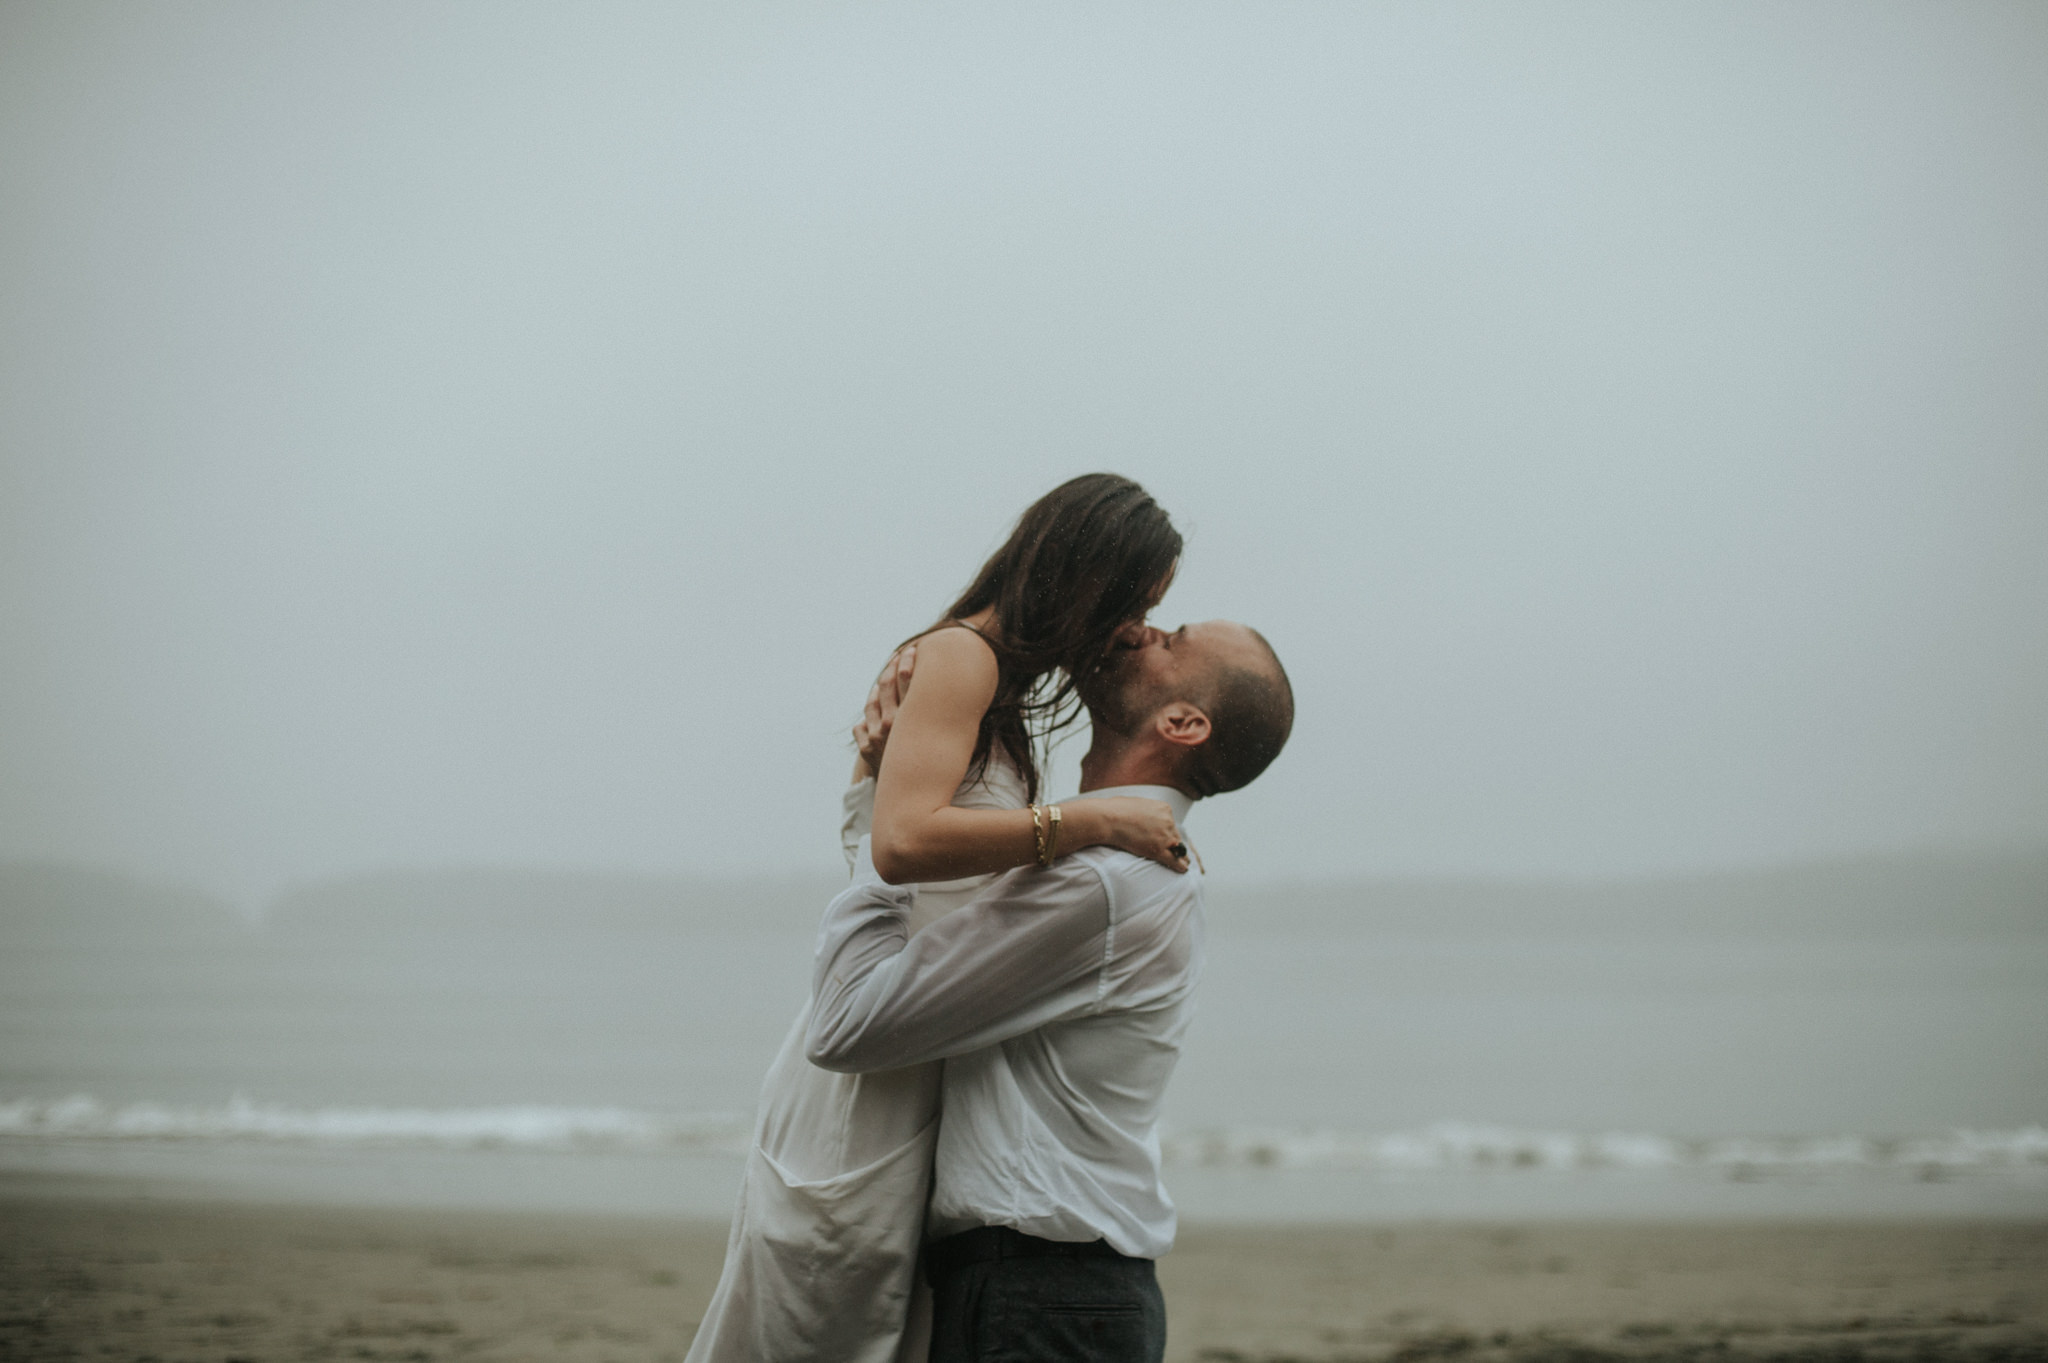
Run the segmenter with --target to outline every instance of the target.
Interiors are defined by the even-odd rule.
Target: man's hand
[[[878,773],[897,710],[910,683],[915,664],[916,646],[914,641],[897,651],[883,668],[868,696],[862,720],[853,727],[852,733],[859,755],[853,779],[858,781]]]

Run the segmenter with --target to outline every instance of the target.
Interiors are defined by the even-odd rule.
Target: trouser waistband
[[[1086,1242],[1054,1241],[1026,1234],[1009,1227],[985,1225],[926,1244],[924,1251],[926,1275],[934,1279],[975,1264],[1007,1259],[1052,1258],[1101,1259],[1147,1262],[1122,1254],[1102,1239]]]

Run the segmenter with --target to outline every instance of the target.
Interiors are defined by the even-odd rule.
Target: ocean
[[[1170,1184],[1189,1220],[1260,1221],[1553,1217],[1892,1217],[2048,1214],[2048,854],[1980,855],[1845,862],[1676,879],[1589,883],[1445,882],[1209,886],[1207,964],[1194,1028],[1170,1094],[1164,1146]],[[417,1205],[533,1207],[720,1218],[730,1206],[758,1078],[805,996],[814,925],[832,878],[719,882],[509,868],[387,872],[298,888],[249,917],[201,893],[72,866],[0,866],[0,1176],[12,1187]]]

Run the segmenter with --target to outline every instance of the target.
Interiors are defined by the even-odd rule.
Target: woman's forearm
[[[876,871],[892,884],[949,880],[1007,870],[1039,861],[1039,835],[1030,809],[1006,810],[972,809],[948,806],[911,817],[878,809],[873,830],[872,854]],[[1086,800],[1063,806],[1056,852],[1065,853],[1106,841],[1106,831]],[[1050,838],[1049,818],[1041,812]]]

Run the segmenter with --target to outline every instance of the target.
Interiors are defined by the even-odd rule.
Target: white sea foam
[[[1695,1138],[1632,1132],[1577,1133],[1446,1122],[1418,1129],[1378,1134],[1325,1129],[1234,1128],[1169,1133],[1161,1143],[1167,1164],[1182,1167],[1358,1170],[1390,1173],[1475,1173],[1505,1171],[1709,1171],[1735,1178],[1889,1169],[1926,1176],[2002,1170],[2048,1170],[2048,1128],[2037,1126],[1997,1131],[1966,1130],[1898,1137],[1849,1135]],[[745,1151],[748,1126],[738,1117],[536,1105],[463,1108],[290,1107],[238,1097],[220,1106],[106,1102],[77,1094],[68,1098],[0,1100],[0,1139],[87,1141],[179,1141],[573,1151],[613,1150],[727,1155]]]
[[[1572,1133],[1446,1122],[1415,1130],[1378,1134],[1309,1129],[1285,1130],[1238,1129],[1176,1133],[1163,1142],[1169,1163],[1209,1167],[1329,1168],[1407,1172],[1619,1170],[1649,1171],[1718,1170],[1737,1178],[1778,1173],[1892,1169],[1931,1173],[2048,1167],[2048,1128],[2034,1126],[2002,1131],[1955,1130],[1945,1134],[1890,1137],[1851,1135],[1691,1138],[1636,1132]]]
[[[629,1149],[728,1154],[745,1148],[746,1127],[739,1119],[723,1114],[688,1116],[654,1114],[618,1108],[575,1108],[540,1105],[437,1109],[328,1107],[304,1109],[235,1098],[224,1105],[207,1107],[146,1102],[108,1104],[83,1094],[60,1099],[0,1101],[0,1137],[80,1140],[285,1142],[330,1145],[388,1145],[456,1148]]]

